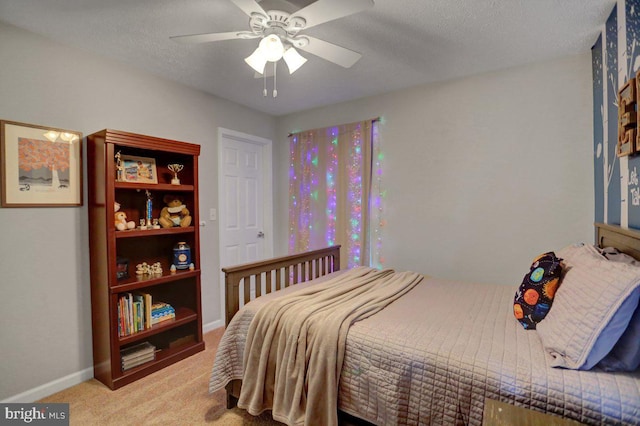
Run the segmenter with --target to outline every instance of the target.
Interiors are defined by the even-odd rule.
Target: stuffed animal
[[[190,215],[189,211],[183,203],[183,201],[179,196],[168,194],[164,196],[163,200],[166,205],[161,211],[159,221],[160,225],[164,228],[170,228],[178,226],[183,227],[188,227],[191,223],[192,219]]]
[[[127,216],[125,212],[117,211],[115,213],[115,226],[117,230],[122,231],[128,229],[134,229],[136,224],[132,221],[127,221]]]

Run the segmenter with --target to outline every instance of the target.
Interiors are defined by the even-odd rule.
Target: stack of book
[[[144,342],[139,344],[125,348],[120,351],[121,356],[122,370],[125,371],[138,366],[147,362],[155,360],[155,346],[148,342]]]
[[[126,293],[119,296],[118,311],[118,320],[119,334],[121,337],[130,335],[143,330],[151,328],[152,324],[151,318],[152,300],[152,296],[147,293]]]
[[[151,310],[151,324],[154,325],[163,321],[175,319],[175,309],[170,305],[163,302],[159,302],[152,305]]]

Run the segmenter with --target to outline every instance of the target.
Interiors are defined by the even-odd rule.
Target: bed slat
[[[243,279],[244,287],[244,304],[248,303],[250,301],[251,293],[250,289],[251,285],[251,282],[250,277],[246,277]]]
[[[279,267],[277,270],[276,268],[276,285],[274,289],[274,290],[281,289],[283,285],[282,283],[282,279],[281,270]]]
[[[267,294],[272,292],[272,272],[274,271],[268,271],[267,273],[266,271],[265,282],[265,290]]]
[[[256,297],[257,297],[261,296],[262,290],[261,292],[262,286],[262,273],[255,275],[255,293]]]

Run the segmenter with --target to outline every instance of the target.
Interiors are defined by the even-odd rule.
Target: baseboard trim
[[[93,378],[93,367],[91,367],[69,375],[44,384],[14,396],[8,398],[1,401],[3,403],[32,403],[55,393],[76,385]]]
[[[224,326],[224,324],[223,320],[217,320],[203,325],[203,333],[206,333],[213,330]]]

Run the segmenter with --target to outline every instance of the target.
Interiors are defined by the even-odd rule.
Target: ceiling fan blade
[[[374,6],[374,0],[318,0],[313,3],[299,10],[291,15],[290,20],[295,21],[295,18],[303,18],[306,22],[304,28],[308,28],[333,20],[353,14]]]
[[[309,40],[308,44],[298,47],[298,48],[321,58],[337,64],[345,68],[349,68],[355,64],[360,59],[362,55],[359,53],[342,47],[316,38],[305,35],[303,36]]]
[[[230,0],[246,14],[250,16],[254,13],[259,13],[264,16],[268,16],[262,7],[254,0]]]
[[[189,44],[201,43],[218,41],[234,39],[240,39],[253,38],[247,36],[246,32],[242,31],[236,31],[234,32],[215,33],[199,34],[190,35],[174,36],[169,38],[173,40],[180,43]]]

